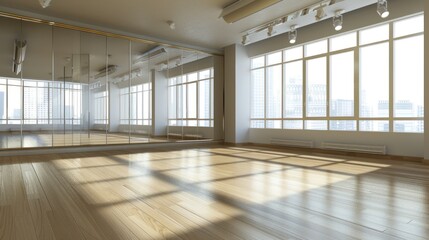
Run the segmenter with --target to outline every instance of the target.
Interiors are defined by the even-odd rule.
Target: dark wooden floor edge
[[[71,146],[58,147],[38,148],[24,148],[20,149],[4,150],[0,151],[0,157],[17,156],[39,155],[54,154],[66,153],[89,152],[105,151],[128,150],[136,150],[153,149],[172,148],[170,147],[179,148],[192,148],[197,146],[216,145],[223,144],[223,140],[190,140],[188,141],[164,142],[125,144],[99,145]]]
[[[249,146],[264,147],[281,150],[290,150],[301,151],[305,150],[311,153],[320,153],[337,155],[342,156],[365,157],[370,157],[376,159],[396,160],[401,161],[417,162],[427,164],[429,164],[429,160],[426,160],[422,157],[401,156],[395,155],[382,155],[366,153],[351,152],[331,150],[319,148],[294,147],[269,144],[253,143],[236,143],[224,142],[224,145],[229,146],[244,147]]]

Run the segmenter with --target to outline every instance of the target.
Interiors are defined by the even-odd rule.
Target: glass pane
[[[206,79],[210,78],[211,76],[210,72],[212,71],[209,69],[206,70],[202,71],[199,72],[199,80]]]
[[[393,33],[395,38],[416,33],[419,33],[424,31],[424,18],[423,14],[418,16],[414,17],[394,22],[393,27]]]
[[[6,96],[7,98],[6,86],[4,85],[0,85],[0,122],[2,119],[6,119]],[[5,124],[5,122],[1,122],[0,124]]]
[[[418,120],[414,121],[394,121],[394,131],[396,132],[400,132],[419,133],[423,133],[424,131],[424,121],[422,120]]]
[[[287,120],[283,122],[283,128],[286,129],[303,129],[303,121],[301,120]]]
[[[290,61],[302,58],[303,56],[303,47],[301,46],[299,47],[298,47],[290,49],[284,51],[284,61]]]
[[[281,63],[282,59],[282,52],[278,52],[274,53],[267,55],[267,65],[271,65]]]
[[[187,77],[187,81],[189,82],[196,81],[198,78],[198,73],[190,73],[192,74],[188,74]]]
[[[354,47],[357,45],[357,34],[358,33],[355,32],[351,33],[343,35],[336,37],[330,39],[330,51],[335,51],[344,49]]]
[[[282,128],[282,124],[281,120],[267,120],[266,123],[266,128],[275,129],[280,129]]]
[[[210,80],[199,81],[199,103],[198,101],[199,107],[199,118],[202,119],[209,119],[210,117]]]
[[[330,123],[330,130],[341,131],[356,131],[356,127],[357,127],[356,121],[350,120],[331,120]]]
[[[264,120],[251,120],[251,122],[250,127],[253,128],[265,128]]]
[[[389,37],[389,24],[385,24],[385,25],[378,26],[363,30],[362,29],[359,33],[360,41],[359,39],[360,45],[362,45],[377,42],[387,40]]]
[[[305,46],[305,56],[308,57],[320,54],[326,53],[327,51],[327,40],[324,40],[317,42],[306,45]]]
[[[176,113],[176,107],[177,109],[176,100],[177,87],[175,86],[170,86],[168,89],[168,118],[171,119],[175,119],[177,118]]]
[[[389,132],[389,122],[387,121],[370,121],[364,120],[366,121],[359,121],[359,125],[360,131],[366,131],[383,132]]]
[[[298,61],[294,62],[288,63],[284,65],[284,79],[285,77],[284,86],[284,117],[299,118],[303,116],[303,61]]]
[[[251,118],[265,118],[265,99],[264,101],[265,95],[265,85],[264,78],[265,80],[264,73],[265,73],[264,69],[260,69],[256,70],[252,70],[251,75]]]
[[[326,89],[326,56],[321,58],[313,59],[307,61],[307,117],[317,117],[326,116]]]
[[[323,120],[307,120],[309,121],[305,121],[305,129],[310,130],[327,130],[327,121]]]
[[[282,99],[282,65],[277,65],[272,67],[267,68],[266,92],[266,110],[267,114],[266,118],[281,118],[282,114],[282,109],[281,105]]]
[[[192,84],[188,84],[187,93],[187,104],[188,114],[187,118],[196,118],[197,116],[197,88],[196,83],[190,83]]]
[[[394,117],[424,117],[424,40],[423,35],[394,41]]]
[[[262,57],[259,57],[251,59],[251,68],[256,68],[263,67],[265,64],[265,56],[260,56]]]
[[[389,117],[389,47],[388,43],[379,44],[360,48],[360,117]]]
[[[330,116],[354,116],[354,52],[341,53],[343,54],[332,55],[330,61]]]
[[[20,120],[22,115],[21,116],[22,106],[22,100],[21,87],[17,86],[10,86],[9,84],[8,89],[8,95],[7,93],[8,99],[8,118],[11,119]]]

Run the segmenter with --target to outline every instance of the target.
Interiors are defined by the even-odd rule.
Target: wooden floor
[[[230,240],[245,239],[340,239],[429,239],[429,166],[414,162],[399,161],[288,151],[254,147],[229,147],[220,145],[211,147],[186,149],[154,149],[148,152],[125,151],[0,158],[0,239],[73,239],[226,239]]]

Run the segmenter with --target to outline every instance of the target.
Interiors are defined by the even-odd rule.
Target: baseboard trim
[[[241,143],[237,144],[231,143],[224,143],[224,145],[242,147],[247,146],[251,146],[268,148],[280,150],[284,150],[296,152],[301,152],[305,151],[311,153],[315,153],[330,154],[342,156],[361,157],[369,157],[379,159],[393,160],[425,163],[429,164],[429,160],[425,160],[421,157],[404,156],[390,155],[381,155],[366,153],[351,152],[331,150],[330,149],[314,148],[297,147],[285,146],[280,146],[271,144],[253,143]]]

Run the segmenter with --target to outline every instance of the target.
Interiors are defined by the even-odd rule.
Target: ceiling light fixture
[[[333,18],[333,25],[335,30],[338,31],[342,30],[343,20],[343,14],[342,16],[343,10],[337,10],[335,13],[335,14]]]
[[[17,75],[21,72],[22,66],[25,59],[27,43],[25,40],[15,40],[14,45],[14,52],[13,57],[12,68],[13,72]]]
[[[39,0],[40,5],[44,8],[45,8],[49,7],[52,0]]]
[[[242,42],[240,42],[244,45],[247,43],[248,39],[248,35],[244,35],[243,37],[242,35]]]
[[[378,0],[377,5],[377,13],[383,18],[385,18],[389,16],[389,13],[387,4],[387,0]]]
[[[321,5],[321,6],[315,9],[316,13],[315,17],[316,21],[320,21],[321,20],[327,16],[325,12],[325,11],[324,7],[326,6]]]
[[[267,30],[267,34],[270,38],[275,32],[274,31],[274,26],[272,25],[270,25]]]
[[[272,37],[272,36],[290,32],[290,26],[297,24],[301,27],[310,25],[327,18],[331,18],[335,16],[336,10],[341,9],[343,10],[341,14],[342,15],[347,12],[353,11],[360,8],[372,5],[378,1],[372,0],[361,0],[357,1],[353,4],[348,4],[344,3],[352,0],[321,0],[316,3],[307,6],[303,8],[274,19],[270,21],[242,32],[242,44],[247,45],[253,43]],[[239,0],[235,3],[242,2],[243,5],[245,3],[243,2],[256,1],[258,0]],[[268,33],[271,25],[276,32],[272,32],[271,37]]]
[[[289,42],[290,44],[294,44],[296,43],[297,35],[297,31],[296,29],[297,25],[292,25],[291,27],[291,31],[289,33]]]

